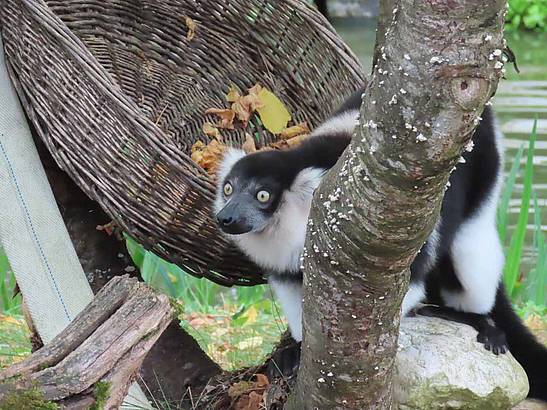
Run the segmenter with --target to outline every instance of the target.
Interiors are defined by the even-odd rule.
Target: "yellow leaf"
[[[251,337],[242,341],[238,343],[237,344],[237,348],[241,350],[244,350],[249,348],[253,348],[259,346],[261,346],[263,342],[263,338],[259,336],[254,336],[256,337]]]
[[[178,279],[173,273],[169,272],[167,274],[168,278],[171,283],[177,283]]]
[[[284,130],[291,119],[291,116],[284,104],[270,91],[263,87],[258,94],[263,106],[256,108],[259,114],[262,122],[267,129],[274,134],[279,134]]]

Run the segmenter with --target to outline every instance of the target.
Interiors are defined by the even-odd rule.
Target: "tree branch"
[[[505,1],[400,0],[392,12],[383,14],[380,25],[386,36],[363,101],[360,120],[350,147],[325,178],[315,196],[304,258],[305,272],[304,295],[304,334],[302,358],[296,391],[287,407],[294,409],[327,409],[350,408],[386,409],[391,407],[391,381],[398,334],[400,305],[407,288],[410,264],[430,233],[439,213],[442,197],[451,171],[457,163],[465,146],[469,142],[485,104],[495,92],[499,78],[503,75],[500,60],[490,58],[495,50],[503,48],[502,32]]]

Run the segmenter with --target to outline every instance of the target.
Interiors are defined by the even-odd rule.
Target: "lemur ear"
[[[224,180],[236,162],[242,158],[247,155],[243,150],[239,149],[232,148],[228,148],[223,157],[218,167],[217,172],[217,178],[218,184],[222,184]]]
[[[327,170],[322,168],[309,167],[304,169],[298,173],[294,181],[291,186],[290,191],[298,195],[303,199],[308,199],[312,197],[314,192],[319,185],[323,176]]]

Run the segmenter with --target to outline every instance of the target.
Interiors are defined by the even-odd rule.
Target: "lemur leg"
[[[505,334],[501,329],[497,327],[495,323],[489,315],[464,312],[458,311],[452,308],[441,306],[432,306],[430,305],[419,308],[416,313],[423,316],[436,317],[452,321],[469,325],[478,331],[477,341],[484,344],[485,348],[491,351],[496,355],[506,353],[508,346]]]
[[[299,343],[302,339],[302,276],[295,274],[293,278],[293,275],[271,276],[268,280],[277,298],[288,321],[289,329],[293,338]]]
[[[504,258],[502,248],[495,225],[495,215],[496,203],[492,201],[483,206],[475,216],[465,222],[459,229],[455,237],[450,250],[450,256],[454,272],[461,286],[460,290],[441,289],[441,296],[446,306],[460,312],[459,319],[466,320],[479,331],[478,341],[485,344],[486,349],[500,352],[506,348],[505,336],[502,330],[498,328],[489,316],[495,304],[496,294],[503,270]],[[471,314],[469,318],[462,319],[465,312]]]

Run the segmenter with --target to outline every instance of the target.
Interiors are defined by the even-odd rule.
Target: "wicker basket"
[[[315,126],[342,100],[365,81],[359,62],[334,32],[327,21],[303,1],[293,0],[50,0],[3,0],[0,12],[2,32],[10,73],[29,117],[57,162],[89,196],[96,200],[122,228],[148,248],[192,273],[225,285],[249,285],[263,282],[261,272],[221,236],[212,218],[211,205],[214,194],[214,183],[206,173],[190,159],[190,148],[196,140],[209,141],[201,130],[204,121],[213,120],[203,115],[207,108],[225,106],[225,95],[231,83],[244,90],[258,82],[273,90],[287,106],[295,119]],[[248,126],[264,145],[275,139],[254,120]],[[228,144],[239,146],[244,139],[244,131],[224,132],[223,137]],[[197,24],[194,38],[188,41],[187,16]]]

